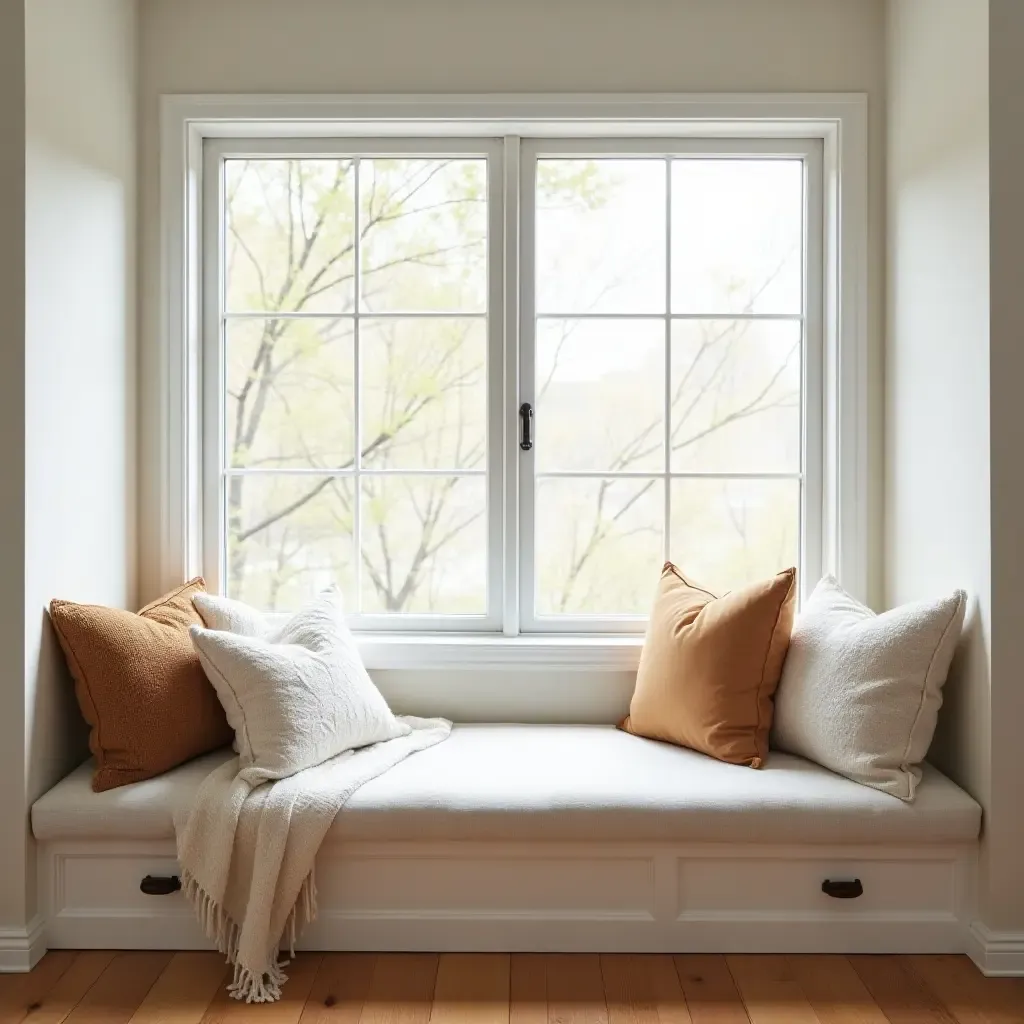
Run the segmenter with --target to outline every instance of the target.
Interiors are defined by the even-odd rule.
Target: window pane
[[[536,606],[539,615],[647,615],[663,559],[664,483],[659,479],[541,478],[536,485]]]
[[[364,467],[456,469],[484,468],[487,437],[486,322],[482,319],[364,319],[360,325],[362,449]]]
[[[672,161],[672,310],[677,313],[801,313],[802,302],[803,165],[800,160],[680,159]]]
[[[289,159],[230,160],[225,163],[226,260],[225,277],[227,311],[305,311],[341,313],[352,311],[354,299],[354,183],[353,158],[335,159]]]
[[[800,321],[748,320],[686,320],[672,322],[672,378],[671,423],[672,469],[677,472],[799,472],[801,461],[800,365],[801,327]]]
[[[486,613],[487,580],[486,477],[386,475],[361,477],[362,513],[362,578],[361,611],[371,613],[480,614]]]
[[[231,319],[226,324],[226,384],[225,421],[226,464],[235,467],[347,468],[352,464],[354,428],[353,369],[353,323],[349,318],[325,319],[314,318],[278,319]]]
[[[800,486],[797,480],[758,480],[686,479],[672,481],[670,556],[686,573],[718,594],[798,565],[799,502]]]
[[[537,466],[540,471],[581,470],[616,471],[662,470],[664,466],[664,419],[665,325],[663,321],[541,319],[537,323],[536,356],[536,406]]]
[[[666,217],[667,174],[665,160],[543,159],[537,162],[536,205],[536,312],[558,314],[611,312],[624,313],[665,312],[666,302]]]
[[[400,159],[365,159],[360,162],[361,308],[366,312],[439,311],[483,312],[487,304],[487,162],[482,159]]]
[[[355,588],[352,485],[350,479],[317,475],[271,474],[230,474],[225,481],[227,524],[227,595],[266,610],[293,610],[334,582],[343,589],[348,607],[354,607]]]

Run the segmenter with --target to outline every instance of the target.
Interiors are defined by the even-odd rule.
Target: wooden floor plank
[[[547,978],[548,1024],[609,1024],[599,955],[595,954],[548,954],[546,968]]]
[[[686,1002],[682,987],[671,956],[665,955],[655,955],[644,959],[648,962],[649,978],[653,983],[660,1024],[694,1024]]]
[[[201,1024],[248,1024],[256,1020],[262,1024],[298,1024],[322,959],[319,954],[299,953],[284,970],[288,978],[282,988],[282,999],[276,1002],[263,1004],[250,1004],[231,998],[225,985],[220,986],[202,1019]]]
[[[636,957],[628,955],[602,954],[600,960],[608,1018],[608,1024],[659,1024],[658,1014],[651,989],[640,976],[641,970]]]
[[[601,962],[609,1024],[692,1024],[678,977],[670,957],[658,955],[601,955]]]
[[[438,968],[438,955],[418,954],[379,955],[375,966],[368,996],[360,1018],[361,1024],[428,1024]]]
[[[820,1024],[819,1019],[801,989],[785,956],[779,955],[729,955],[726,959],[741,996],[747,1014],[752,1024]]]
[[[548,1015],[547,994],[547,959],[545,954],[513,954],[510,959],[510,1024],[547,1024]]]
[[[51,953],[29,974],[0,976],[0,1024],[362,1024],[1024,1024],[1024,979],[986,978],[963,956],[698,955],[490,954],[300,954],[291,966],[281,1002],[250,1007],[227,997],[228,969],[219,954],[88,951]]]
[[[31,1024],[60,1024],[68,1018],[74,1009],[101,977],[116,955],[113,951],[102,951],[90,950],[78,954],[66,972],[64,972],[52,990],[45,996],[31,1015]]]
[[[179,952],[174,955],[130,1020],[130,1024],[199,1024],[218,991],[230,981],[230,970],[222,954],[214,952]]]
[[[676,955],[673,960],[693,1024],[749,1024],[749,1019],[724,956],[703,954]]]
[[[960,1024],[1020,1024],[1024,1019],[1024,978],[985,978],[965,955],[911,956],[906,958],[906,964],[942,1002]]]
[[[69,1024],[126,1024],[170,961],[172,954],[168,952],[132,952],[116,953],[97,979],[66,1018]]]
[[[510,1024],[510,958],[508,954],[442,954],[439,963],[430,1024]]]
[[[890,1024],[957,1024],[956,1020],[945,1008],[939,1000],[914,972],[906,970],[903,965],[903,957],[892,955],[860,955],[847,958],[876,1003],[882,1010]]]
[[[358,1024],[369,992],[377,957],[370,953],[335,953],[324,955],[300,1020],[300,1024]]]
[[[839,955],[789,955],[787,959],[798,984],[822,1024],[889,1024],[885,1016],[845,956]]]
[[[0,1024],[20,1024],[28,1014],[37,1011],[64,974],[71,967],[77,955],[70,951],[53,951],[45,955],[30,973],[0,975]]]

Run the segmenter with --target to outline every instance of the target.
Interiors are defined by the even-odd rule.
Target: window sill
[[[356,634],[357,643],[366,667],[372,670],[471,670],[561,670],[591,672],[636,672],[643,643],[643,636],[577,636],[567,635],[504,637],[461,635],[389,635]]]

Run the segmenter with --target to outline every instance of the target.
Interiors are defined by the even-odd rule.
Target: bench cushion
[[[848,780],[799,757],[773,751],[761,770],[723,763],[692,751],[628,735],[607,725],[457,725],[447,741],[411,757],[359,789],[334,821],[331,840],[690,841],[708,842],[914,844],[971,841],[979,835],[981,809],[975,801],[929,764],[913,804]],[[172,839],[174,808],[187,808],[206,773],[232,755],[226,750],[194,760],[160,777],[102,793],[90,790],[91,763],[86,763],[37,801],[32,810],[33,830],[38,840]]]

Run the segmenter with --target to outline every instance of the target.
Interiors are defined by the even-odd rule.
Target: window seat
[[[796,757],[774,752],[763,770],[726,765],[699,754],[620,733],[609,725],[457,725],[448,741],[413,756],[360,789],[340,813],[317,858],[318,918],[301,936],[300,948],[323,950],[691,952],[963,952],[968,949],[980,808],[970,797],[930,766],[913,805],[856,784]],[[160,777],[97,795],[90,788],[91,764],[84,764],[34,804],[42,914],[41,948],[201,949],[210,947],[176,886],[178,873],[172,815],[188,806],[206,773],[232,754],[224,749]]]
[[[724,764],[697,753],[627,735],[609,726],[457,725],[448,741],[415,755],[360,789],[336,818],[331,838],[349,841],[628,841],[886,844],[972,842],[979,834],[981,810],[974,800],[933,767],[927,765],[917,798],[912,805],[843,778],[798,757],[774,752],[762,771]],[[34,804],[32,827],[38,841],[105,839],[172,839],[174,808],[187,807],[206,773],[232,754],[228,749],[197,759],[158,778],[98,794],[90,791],[91,762],[85,763]]]

